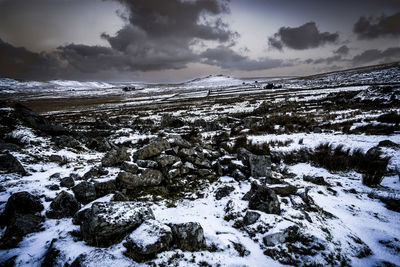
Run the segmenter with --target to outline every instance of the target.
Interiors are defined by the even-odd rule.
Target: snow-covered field
[[[1,219],[0,266],[125,266],[340,266],[397,266],[400,262],[400,105],[399,66],[384,68],[352,71],[305,78],[272,80],[283,88],[263,89],[272,79],[249,80],[220,76],[211,76],[176,85],[55,82],[35,83],[1,80],[0,93],[13,101],[22,95],[43,98],[85,97],[89,95],[124,95],[122,102],[79,109],[51,110],[42,117],[18,107],[0,106],[0,160],[0,212],[8,211]],[[302,151],[316,152],[322,143],[348,151],[345,158],[361,152],[368,160],[367,153],[380,153],[378,161],[388,157],[381,183],[375,186],[363,185],[363,176],[369,173],[368,162],[356,163],[338,171],[331,170],[311,157],[295,157]],[[29,191],[43,206],[42,210],[29,213],[17,204],[7,204],[14,193]],[[134,216],[136,209],[120,210],[112,214],[98,208],[96,202],[111,206],[125,203],[151,209],[154,219],[140,219]],[[203,235],[194,228],[178,234],[173,229],[184,223],[199,223]],[[92,243],[90,234],[101,236],[107,233],[109,244]],[[72,197],[60,207],[54,204],[63,190]],[[39,228],[30,227],[25,215],[40,219]],[[23,175],[15,162],[4,155],[11,155],[19,162],[27,173]],[[122,230],[125,221],[136,222],[135,226]],[[122,86],[136,86],[134,91],[125,92]],[[103,226],[92,226],[105,219]],[[116,239],[113,235],[115,231],[122,231]],[[131,252],[129,240],[136,244]],[[139,261],[135,252],[146,258]],[[195,232],[196,238],[184,239]],[[296,160],[287,161],[288,154]],[[373,79],[375,86],[368,85]],[[82,193],[79,186],[86,188]],[[110,228],[100,228],[109,224]]]

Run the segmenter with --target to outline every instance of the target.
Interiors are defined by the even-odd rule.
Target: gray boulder
[[[114,193],[117,189],[115,180],[110,180],[106,181],[100,182],[95,182],[94,185],[96,193],[96,198],[101,197],[107,195],[111,193]]]
[[[125,148],[120,148],[118,149],[114,149],[106,153],[106,154],[101,161],[102,165],[102,166],[106,167],[119,166],[125,161],[130,161],[130,156]]]
[[[51,203],[50,206],[51,210],[45,213],[48,218],[57,219],[68,217],[72,217],[80,208],[80,204],[79,203],[74,196],[64,191],[61,191]]]
[[[11,219],[16,213],[27,214],[34,214],[34,213],[42,211],[44,208],[40,201],[39,197],[34,196],[29,193],[25,191],[21,191],[23,192],[18,192],[11,195],[8,200],[5,207],[3,215],[4,219],[5,218]]]
[[[7,152],[6,154],[0,155],[0,171],[4,172],[5,173],[18,173],[22,175],[27,175],[27,173],[19,161],[11,154]]]
[[[116,180],[117,187],[122,190],[122,189],[126,189],[130,190],[135,189],[138,187],[145,186],[151,186],[158,185],[162,182],[163,178],[163,177],[162,173],[158,170],[152,169],[145,169],[140,175],[136,175],[131,173],[125,172],[120,172],[117,177]]]
[[[264,155],[255,155],[251,154],[249,158],[249,161],[251,176],[255,178],[264,177],[270,177],[272,176],[271,171],[271,160],[270,156]]]
[[[82,179],[85,180],[91,179],[93,178],[97,178],[101,176],[106,175],[109,173],[108,170],[107,170],[100,166],[94,166],[87,172],[83,175]]]
[[[156,168],[158,167],[158,163],[156,161],[150,160],[137,160],[136,163],[139,167],[144,168]]]
[[[280,203],[274,191],[268,188],[264,185],[259,185],[252,182],[251,189],[243,198],[245,200],[249,200],[249,208],[255,210],[259,210],[271,214],[280,214]]]
[[[160,167],[165,168],[167,166],[173,165],[176,161],[177,162],[181,160],[177,157],[172,155],[168,155],[162,154],[164,155],[159,155],[156,159],[157,162]]]
[[[176,247],[184,251],[198,251],[206,247],[206,241],[205,241],[203,229],[199,223],[193,222],[187,222],[189,223],[173,224],[169,224],[172,230],[173,236],[173,242]]]
[[[68,177],[62,178],[60,181],[60,186],[70,188],[74,186],[75,184],[75,183],[74,179],[70,176]]]
[[[144,207],[140,204],[135,202],[98,202],[93,204],[91,208],[87,212],[81,222],[80,227],[83,239],[90,245],[102,247],[106,247],[119,242],[125,235],[142,224],[142,222],[154,218],[153,212],[150,208]]]
[[[172,231],[170,227],[166,225],[155,220],[148,220],[144,222],[126,238],[126,243],[123,244],[127,249],[124,254],[129,257],[138,262],[140,262],[154,258],[157,254],[168,249],[173,238]]]
[[[150,158],[156,156],[160,155],[162,152],[170,148],[170,144],[168,141],[164,140],[157,140],[159,141],[155,141],[143,147],[136,152],[135,155],[136,158],[141,160]]]
[[[163,178],[163,177],[162,173],[158,170],[152,169],[147,169],[143,170],[139,178],[140,178],[141,182],[143,186],[151,186],[158,185],[162,182]]]
[[[75,195],[76,199],[80,202],[84,204],[86,204],[96,199],[96,192],[94,184],[84,181],[80,183],[72,188],[72,190]]]
[[[249,225],[253,224],[259,219],[260,215],[258,212],[251,211],[247,211],[244,217],[243,222],[244,225]]]
[[[232,191],[234,191],[234,187],[230,186],[225,186],[221,187],[216,190],[215,197],[218,201],[219,200],[227,196],[229,196]]]
[[[130,163],[126,162],[123,162],[121,165],[121,170],[132,173],[133,174],[137,174],[138,172],[138,166],[135,164]]]

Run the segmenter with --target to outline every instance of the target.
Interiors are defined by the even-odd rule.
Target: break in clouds
[[[190,63],[198,63],[231,71],[259,71],[294,66],[293,62],[304,64],[326,64],[341,63],[345,66],[354,66],[369,63],[377,63],[393,61],[400,58],[399,47],[380,48],[370,47],[361,48],[353,46],[351,38],[346,40],[341,31],[327,31],[310,17],[309,22],[295,26],[283,25],[274,30],[272,35],[265,34],[263,29],[269,25],[259,25],[261,37],[256,41],[265,43],[263,54],[248,56],[251,52],[242,45],[247,42],[230,24],[228,17],[232,15],[231,9],[232,1],[224,0],[199,0],[195,1],[169,0],[114,0],[123,5],[126,12],[121,17],[126,24],[114,34],[102,33],[101,38],[107,45],[92,45],[77,43],[69,43],[58,46],[55,50],[38,53],[30,51],[28,47],[17,47],[0,38],[0,53],[2,60],[0,67],[0,74],[7,77],[25,79],[104,79],[111,73],[128,73],[186,69]],[[348,26],[355,40],[368,40],[382,38],[398,38],[400,34],[400,12],[389,16],[371,17],[360,15],[354,18],[353,24]],[[325,47],[329,51],[326,56],[301,59],[302,52]],[[300,56],[292,58],[279,58],[283,51],[297,51]],[[4,0],[0,5],[10,0]],[[47,4],[45,0],[38,1]],[[242,53],[236,51],[247,51]]]

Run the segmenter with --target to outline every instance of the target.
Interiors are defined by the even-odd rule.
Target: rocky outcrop
[[[26,175],[27,173],[21,163],[11,154],[7,152],[6,154],[0,155],[0,171],[6,173],[17,173],[22,175]]]
[[[234,191],[234,187],[230,186],[225,186],[221,187],[216,190],[215,197],[218,201],[219,200],[225,197],[230,195],[230,193]]]
[[[249,225],[253,224],[259,219],[260,215],[258,212],[251,211],[247,211],[244,217],[243,222],[244,225]]]
[[[72,188],[73,193],[74,192],[76,199],[80,202],[84,204],[86,204],[96,199],[96,192],[94,184],[84,181],[80,183]]]
[[[198,251],[206,247],[206,241],[205,241],[203,229],[199,223],[193,222],[187,222],[189,223],[173,224],[169,224],[170,228],[172,229],[174,246],[184,251]]]
[[[126,238],[126,243],[123,244],[127,249],[124,254],[129,257],[138,262],[140,262],[154,258],[157,254],[165,250],[169,249],[173,237],[171,228],[168,226],[155,220],[147,220]]]
[[[130,156],[125,148],[122,148],[118,149],[113,149],[110,151],[106,153],[106,154],[101,161],[102,165],[102,166],[106,167],[119,166],[125,161],[130,161]]]
[[[271,214],[280,214],[280,203],[274,191],[268,188],[264,185],[259,185],[255,183],[252,183],[250,191],[242,198],[245,200],[249,200],[249,209],[259,210]]]
[[[126,172],[120,172],[117,177],[116,180],[117,187],[121,190],[124,189],[132,190],[142,186],[153,186],[158,185],[162,182],[163,178],[163,177],[162,173],[158,170],[154,169],[144,169],[140,175],[138,175]]]
[[[166,140],[156,140],[138,150],[135,154],[135,158],[141,160],[148,159],[152,157],[160,155],[162,152],[170,148],[170,143]]]
[[[117,190],[116,185],[116,181],[114,180],[110,180],[106,181],[96,182],[94,184],[96,194],[96,198],[102,197],[109,194],[113,193]]]
[[[0,248],[5,249],[16,247],[18,243],[22,240],[24,236],[30,233],[41,231],[42,229],[41,225],[44,219],[39,213],[44,208],[39,199],[27,192],[19,192],[10,196],[8,200],[4,211],[1,217],[1,226],[7,226],[7,227],[0,242]]]
[[[67,217],[71,217],[80,209],[80,205],[79,203],[74,196],[64,191],[61,191],[57,196],[51,203],[50,206],[51,210],[47,211],[46,214],[47,218],[58,219]]]
[[[93,204],[91,208],[82,216],[80,226],[83,239],[90,245],[102,247],[106,247],[115,243],[120,242],[125,235],[139,226],[145,221],[151,219],[155,219],[152,210],[134,202],[98,202]]]

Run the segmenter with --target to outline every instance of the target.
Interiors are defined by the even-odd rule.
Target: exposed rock
[[[15,108],[15,112],[17,116],[23,120],[27,125],[36,130],[37,130],[53,135],[60,135],[68,133],[69,131],[65,128],[59,125],[53,123],[47,119],[34,112],[28,108],[18,103],[17,103],[14,108]]]
[[[129,199],[122,193],[118,191],[117,190],[111,200],[112,201],[128,201]]]
[[[170,139],[171,146],[176,146],[180,148],[190,148],[192,146],[190,142],[187,141],[180,136],[177,136]]]
[[[105,175],[107,175],[109,173],[108,170],[107,170],[100,166],[94,166],[87,172],[83,175],[82,179],[86,180],[99,177]]]
[[[73,137],[72,136],[64,135],[60,135],[62,136],[57,136],[53,137],[53,139],[57,147],[62,148],[70,147],[71,148],[77,149],[81,149],[82,147],[80,142]]]
[[[203,229],[199,223],[193,222],[187,222],[189,223],[173,224],[169,224],[172,230],[173,234],[173,242],[176,247],[184,251],[197,251],[205,248],[206,244]]]
[[[166,155],[164,154],[157,157],[156,160],[158,163],[160,167],[165,168],[167,166],[173,165],[176,162],[180,160],[179,158],[172,155]]]
[[[172,179],[180,175],[181,173],[179,169],[172,169],[168,171],[168,175],[167,173],[169,179]]]
[[[150,158],[156,156],[160,155],[162,152],[170,148],[170,144],[168,141],[164,140],[157,140],[159,141],[155,141],[143,147],[136,152],[135,155],[136,158],[141,160]]]
[[[70,188],[74,186],[75,184],[74,179],[70,176],[68,177],[62,178],[60,181],[60,186]]]
[[[182,158],[187,159],[196,154],[195,150],[190,148],[181,148],[178,153],[178,156]]]
[[[172,231],[170,227],[166,225],[155,220],[148,220],[144,222],[126,238],[127,243],[122,244],[128,249],[124,254],[129,257],[138,262],[140,262],[154,258],[158,253],[168,249],[173,238]]]
[[[378,145],[380,147],[386,147],[399,148],[400,146],[400,144],[395,143],[390,140],[382,140],[384,141],[380,141]]]
[[[247,178],[239,169],[235,169],[232,173],[232,177],[237,181],[240,181],[247,180]]]
[[[138,166],[135,164],[130,163],[126,162],[123,162],[121,166],[121,170],[132,173],[133,174],[137,174],[138,172]]]
[[[170,115],[171,114],[166,114],[162,116],[161,121],[161,125],[162,127],[179,128],[185,125],[185,123],[180,119]]]
[[[49,161],[52,162],[58,163],[60,165],[64,165],[68,163],[68,159],[64,156],[56,155],[58,154],[54,154],[49,157]]]
[[[270,156],[264,155],[254,155],[250,154],[249,161],[251,176],[255,178],[262,177],[270,177],[272,176],[271,171],[271,160]]]
[[[313,176],[303,175],[303,180],[306,181],[319,185],[329,185],[324,179],[322,176]]]
[[[130,156],[125,148],[120,148],[118,149],[113,149],[110,151],[106,153],[106,154],[101,161],[102,165],[102,166],[107,167],[117,166],[121,165],[124,161],[130,161]]]
[[[16,213],[27,214],[34,214],[34,213],[42,211],[44,208],[40,201],[38,197],[34,196],[29,193],[25,191],[24,191],[12,194],[8,200],[3,214],[4,218],[11,219]]]
[[[95,139],[92,139],[94,138],[88,140],[87,146],[89,149],[93,149],[98,151],[101,152],[107,152],[111,150],[112,148],[111,144],[109,143],[107,139],[99,137]]]
[[[230,195],[230,193],[234,191],[234,187],[230,186],[224,186],[222,187],[221,187],[217,189],[215,194],[215,198],[218,200],[222,199],[222,198]]]
[[[298,188],[292,185],[287,184],[285,185],[279,186],[275,186],[272,188],[273,190],[276,194],[281,196],[284,197],[295,194],[297,192]]]
[[[114,180],[107,180],[109,181],[100,182],[96,182],[94,183],[96,194],[96,198],[101,197],[111,193],[113,193],[117,190],[116,185],[116,181]]]
[[[274,191],[268,188],[264,185],[257,185],[256,183],[252,183],[250,191],[242,198],[245,200],[249,200],[249,209],[259,210],[271,214],[280,214],[280,203]]]
[[[58,219],[66,217],[71,217],[80,209],[80,205],[78,201],[76,200],[74,196],[64,191],[61,191],[57,196],[51,203],[50,205],[51,211],[50,209],[47,213],[46,211],[46,217],[54,219]]]
[[[81,223],[81,232],[84,240],[90,245],[105,247],[118,242],[129,232],[141,225],[143,221],[155,218],[151,209],[144,207],[137,203],[131,202],[96,202],[92,206]]]
[[[22,240],[24,236],[30,233],[37,232],[43,230],[41,225],[44,220],[44,218],[38,215],[25,213],[26,214],[20,213],[15,213],[12,217],[8,218],[8,222],[6,230],[0,242],[0,249],[7,249],[16,247],[18,243]]]
[[[194,162],[194,164],[202,168],[206,168],[210,169],[211,167],[211,162],[209,160],[205,159],[196,158]]]
[[[26,175],[27,173],[24,168],[21,164],[14,156],[7,152],[6,154],[0,155],[0,171],[4,172],[5,173],[18,173],[22,175]]]
[[[260,215],[258,212],[251,211],[247,211],[244,217],[243,222],[244,225],[249,225],[253,224],[259,219]]]
[[[86,204],[96,199],[96,192],[94,184],[84,181],[80,183],[72,188],[73,193],[74,192],[76,199],[80,202],[84,204]]]
[[[251,152],[244,148],[240,147],[239,149],[238,147],[237,154],[237,158],[242,161],[242,162],[246,167],[249,163],[249,159],[252,154]]]
[[[212,171],[209,169],[198,169],[197,172],[198,175],[203,178],[212,174]]]
[[[136,163],[139,167],[144,168],[156,168],[158,167],[158,163],[156,161],[150,160],[137,160]]]
[[[63,266],[63,264],[60,260],[61,251],[54,246],[54,241],[55,243],[56,239],[53,239],[51,242],[49,247],[46,252],[44,256],[44,258],[40,266],[43,267],[48,267]]]
[[[163,178],[163,177],[162,173],[158,170],[152,169],[146,169],[144,170],[143,170],[140,176],[141,185],[145,186],[149,186],[158,185],[162,182]]]
[[[4,152],[7,151],[16,151],[20,150],[20,147],[18,145],[11,143],[0,143],[0,151]]]

